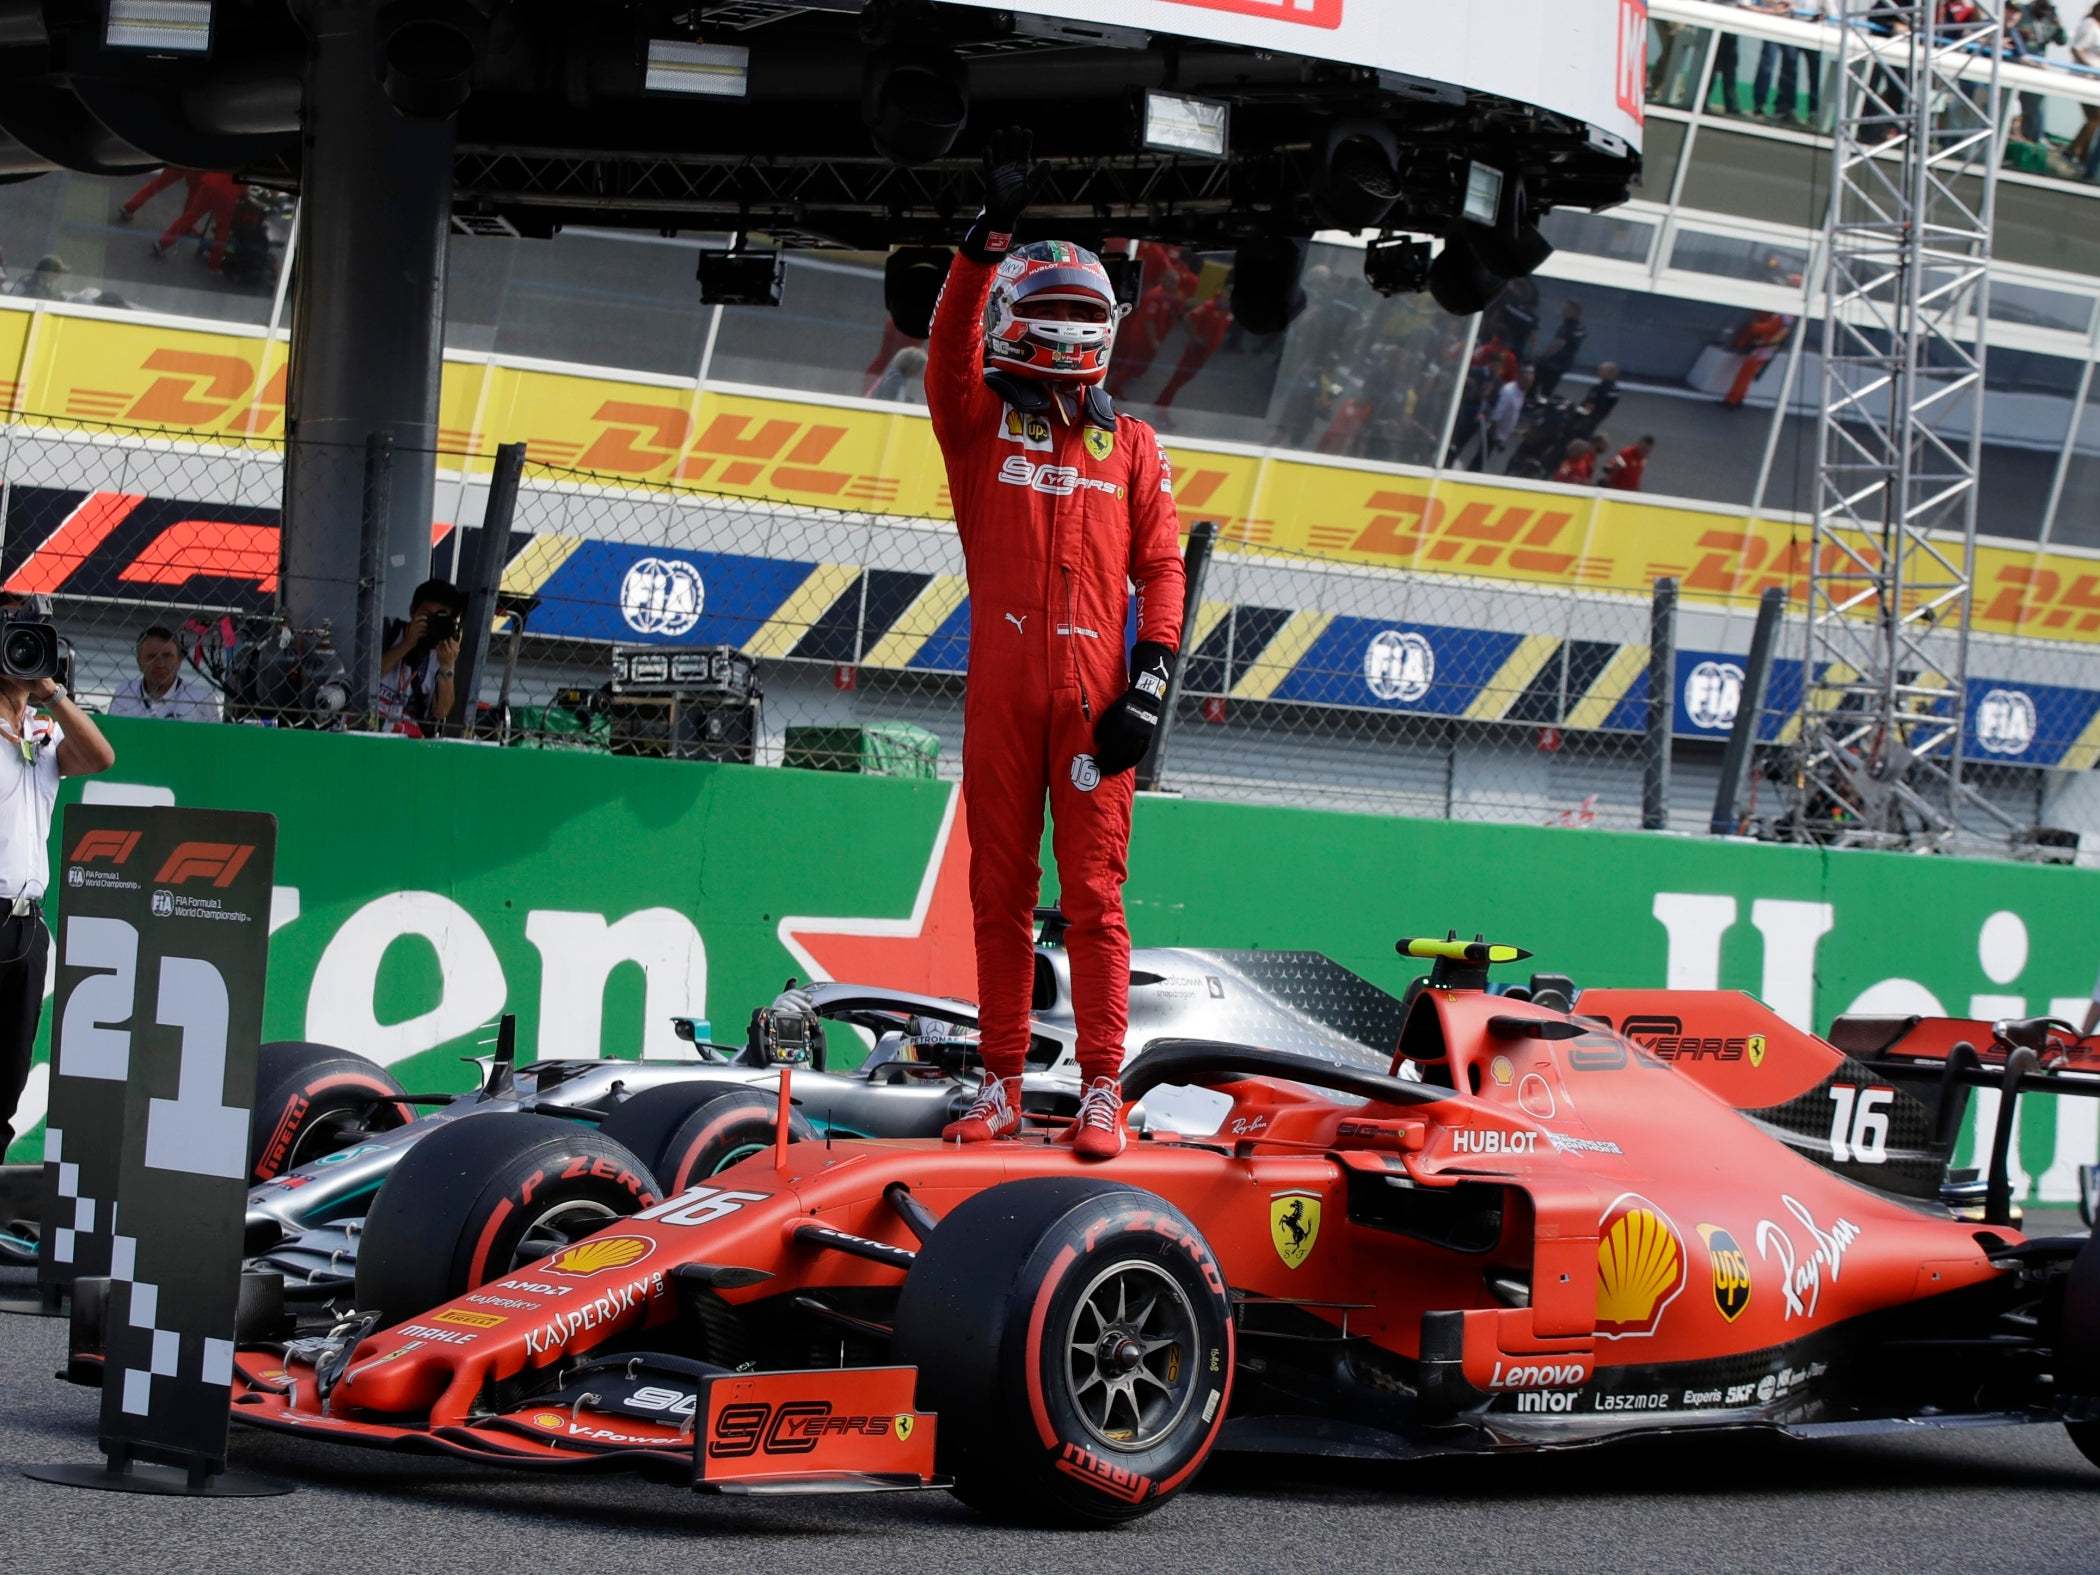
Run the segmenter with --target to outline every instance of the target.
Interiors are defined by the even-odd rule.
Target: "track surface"
[[[1375,1468],[1223,1460],[1169,1508],[1117,1533],[1024,1532],[986,1525],[941,1493],[761,1500],[698,1500],[673,1489],[609,1477],[556,1484],[441,1460],[381,1455],[234,1430],[234,1465],[299,1484],[289,1498],[194,1502],[68,1490],[21,1478],[19,1464],[94,1459],[95,1395],[52,1380],[64,1346],[60,1322],[0,1315],[0,1542],[8,1569],[36,1575],[143,1570],[172,1575],[282,1569],[294,1575],[491,1570],[513,1575],[681,1568],[861,1572],[969,1571],[1101,1575],[1105,1560],[1134,1571],[1319,1571],[1411,1566],[1447,1571],[1637,1572],[1712,1569],[1779,1571],[2090,1571],[2100,1566],[2100,1476],[2054,1427],[1902,1436],[1804,1445],[1749,1437],[1627,1445],[1570,1456]],[[21,1293],[22,1277],[0,1273],[0,1295]]]

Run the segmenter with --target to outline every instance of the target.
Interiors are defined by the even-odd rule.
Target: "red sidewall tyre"
[[[729,1090],[698,1106],[666,1143],[658,1176],[668,1196],[678,1193],[755,1154],[773,1148],[777,1136],[777,1100],[754,1089]],[[799,1113],[790,1111],[789,1141],[811,1141],[815,1132]]]
[[[402,1094],[401,1085],[378,1063],[337,1047],[307,1042],[273,1042],[259,1046],[255,1103],[250,1121],[247,1173],[250,1183],[272,1179],[294,1164],[316,1159],[347,1144],[328,1136],[337,1126],[359,1124],[370,1130],[388,1130],[415,1120],[413,1108],[403,1103],[373,1103],[368,1096]]]
[[[647,1162],[662,1194],[669,1196],[709,1176],[748,1149],[773,1144],[777,1099],[760,1089],[716,1082],[697,1082],[647,1089],[612,1107],[597,1130],[628,1148]],[[806,1141],[815,1134],[799,1113],[791,1113],[790,1141]]]
[[[1228,1412],[1235,1353],[1230,1300],[1214,1255],[1184,1215],[1154,1194],[1110,1182],[1073,1178],[1010,1182],[969,1199],[941,1221],[910,1270],[896,1311],[896,1360],[918,1368],[918,1404],[937,1413],[941,1461],[965,1503],[997,1518],[1062,1524],[1123,1522],[1150,1512],[1187,1485],[1208,1455]],[[1182,1393],[1145,1436],[1113,1440],[1084,1412],[1083,1383],[1069,1353],[1096,1326],[1082,1307],[1093,1291],[1127,1274],[1161,1291],[1185,1316],[1174,1373]]]
[[[443,1124],[409,1148],[382,1184],[364,1224],[357,1260],[355,1305],[379,1313],[387,1326],[432,1308],[511,1272],[529,1229],[563,1211],[596,1231],[660,1201],[647,1167],[630,1151],[588,1126],[534,1114],[491,1113]]]

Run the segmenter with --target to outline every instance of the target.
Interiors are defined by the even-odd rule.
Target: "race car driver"
[[[1038,895],[1045,794],[1049,796],[1085,1092],[1071,1138],[1079,1157],[1104,1160],[1122,1151],[1125,1139],[1119,1075],[1126,1029],[1130,942],[1122,905],[1136,768],[1152,744],[1181,635],[1185,581],[1170,470],[1151,427],[1117,410],[1103,388],[1120,307],[1096,256],[1065,241],[1012,245],[1032,180],[1032,137],[1024,129],[997,133],[986,159],[986,203],[951,264],[929,340],[926,391],[965,554],[972,617],[963,752],[984,1081],[971,1108],[943,1134],[963,1143],[1016,1136],[1034,976],[1032,917]],[[1136,641],[1127,667],[1123,646],[1131,583],[1137,587]]]

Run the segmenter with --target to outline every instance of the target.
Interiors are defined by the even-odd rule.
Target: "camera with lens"
[[[434,647],[452,639],[459,633],[460,625],[458,616],[450,610],[437,610],[428,615],[425,625],[425,640]]]
[[[225,688],[228,720],[312,729],[330,729],[344,727],[351,698],[350,677],[327,629],[298,630],[271,619],[251,620],[242,630],[228,664]]]
[[[49,611],[35,604],[8,612],[0,625],[0,677],[27,681],[53,678],[63,683],[70,677],[72,648],[59,635]]]

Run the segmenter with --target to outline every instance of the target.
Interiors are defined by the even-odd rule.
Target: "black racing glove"
[[[1138,641],[1132,653],[1133,685],[1100,715],[1094,730],[1096,764],[1104,777],[1111,777],[1136,767],[1148,753],[1162,717],[1175,653],[1162,643]]]
[[[1024,127],[1006,127],[993,133],[984,155],[984,207],[961,243],[965,253],[978,262],[995,262],[1011,248],[1015,227],[1031,201],[1037,180],[1032,131]]]

